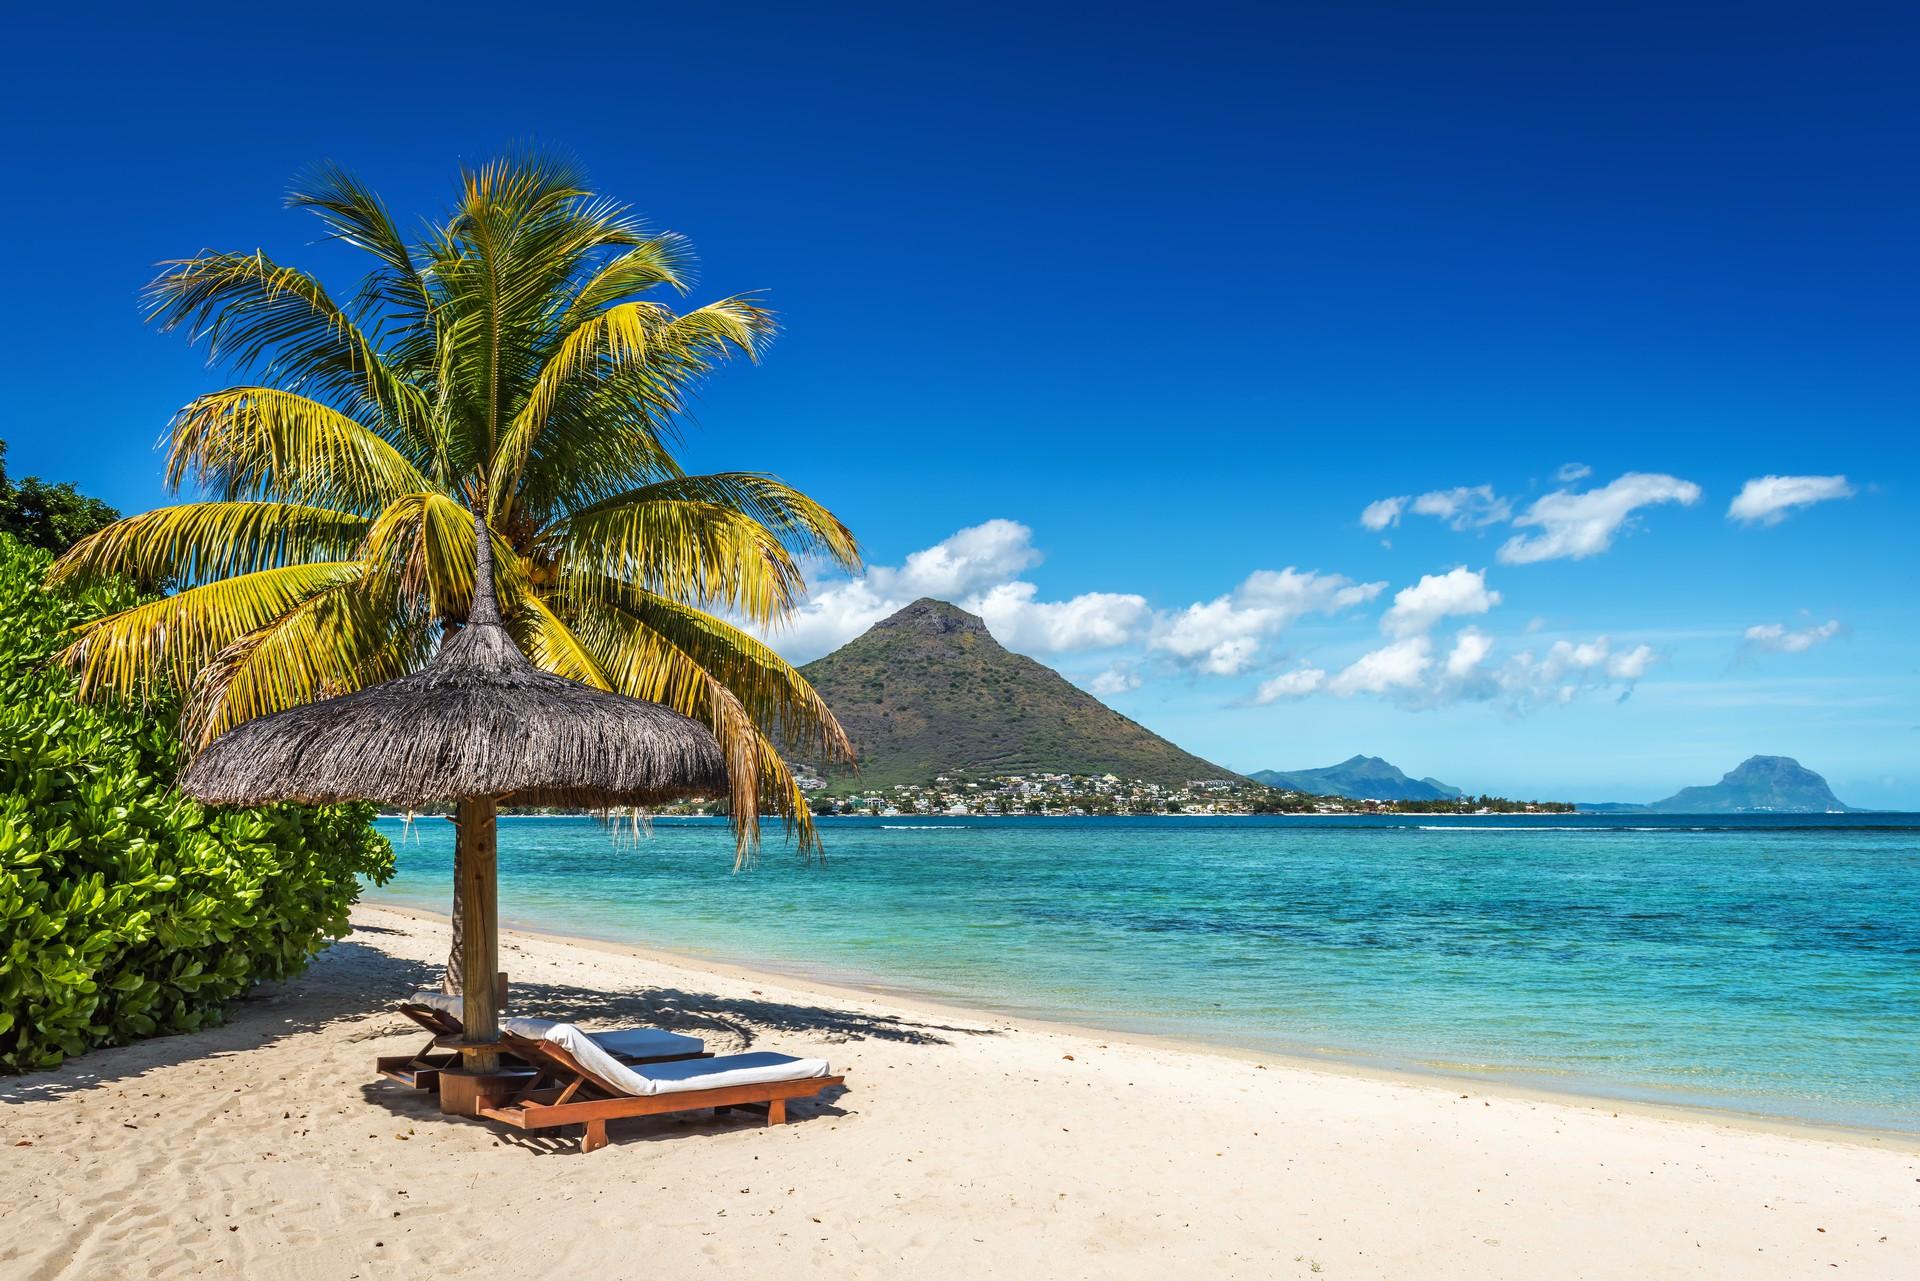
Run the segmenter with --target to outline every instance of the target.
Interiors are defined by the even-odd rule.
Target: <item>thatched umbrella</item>
[[[708,727],[658,704],[601,691],[534,668],[502,626],[494,587],[491,541],[482,518],[476,514],[476,583],[466,624],[445,639],[433,660],[417,672],[363,690],[251,720],[216,739],[182,773],[180,789],[208,804],[329,803],[363,799],[411,809],[452,802],[456,808],[458,921],[464,941],[460,967],[467,1041],[485,1046],[497,1041],[496,817],[500,803],[604,808],[726,793],[728,768],[722,750]],[[488,1072],[498,1065],[493,1052],[476,1048],[465,1055],[469,1069]]]

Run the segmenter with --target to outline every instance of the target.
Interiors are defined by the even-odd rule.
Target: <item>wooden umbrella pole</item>
[[[498,968],[496,797],[465,797],[458,802],[456,812],[458,850],[456,864],[461,903],[463,952],[461,956],[464,1039],[477,1047],[463,1050],[465,1068],[476,1073],[498,1070],[498,996],[495,979]]]

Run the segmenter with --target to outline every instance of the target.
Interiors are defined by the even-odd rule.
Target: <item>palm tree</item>
[[[165,473],[174,492],[190,482],[203,498],[121,520],[79,542],[53,568],[58,580],[119,574],[169,594],[87,625],[64,654],[87,694],[134,694],[166,682],[184,694],[183,736],[193,749],[246,719],[389,679],[423,665],[445,627],[464,621],[473,589],[476,512],[489,529],[507,627],[535,665],[590,685],[662,702],[710,724],[728,756],[738,856],[755,847],[762,808],[789,816],[805,849],[819,844],[804,797],[774,744],[850,759],[847,736],[808,682],[746,628],[777,624],[804,591],[803,557],[859,565],[853,535],[823,506],[765,473],[686,474],[671,453],[692,392],[723,359],[757,355],[776,329],[770,312],[745,295],[678,312],[652,295],[688,290],[691,255],[680,236],[648,233],[626,208],[592,195],[569,163],[529,156],[463,172],[456,207],[409,244],[378,197],[345,172],[328,166],[288,198],[374,262],[349,303],[337,302],[314,276],[254,254],[212,253],[170,263],[150,288],[151,320],[208,342],[210,358],[252,381],[196,398],[173,419]]]

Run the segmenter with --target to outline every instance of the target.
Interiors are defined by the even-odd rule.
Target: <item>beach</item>
[[[394,998],[437,977],[447,926],[430,915],[362,905],[352,931],[294,981],[262,987],[217,1028],[100,1051],[0,1085],[0,1192],[10,1209],[0,1268],[6,1281],[130,1277],[354,1278],[517,1274],[781,1276],[1326,1277],[1908,1277],[1920,1266],[1920,1143],[1901,1135],[1833,1131],[1255,1057],[995,1016],[595,943],[510,931],[501,942],[515,1009],[602,1026],[649,1023],[699,1035],[718,1053],[748,1047],[828,1057],[847,1090],[793,1107],[786,1127],[698,1114],[614,1122],[610,1148],[583,1156],[571,1131],[540,1137],[440,1115],[432,1097],[375,1077],[373,1057],[413,1049],[424,1035],[391,1008]]]

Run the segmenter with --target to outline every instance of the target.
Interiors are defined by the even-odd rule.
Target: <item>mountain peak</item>
[[[841,722],[857,750],[861,787],[927,783],[943,772],[964,770],[983,776],[1050,772],[1116,776],[1174,785],[1201,779],[1232,777],[1231,772],[1188,753],[1108,707],[1049,668],[999,645],[980,618],[945,601],[923,597],[871,627],[864,635],[800,669]],[[844,778],[847,770],[834,762],[818,763],[827,778]]]
[[[1798,771],[1811,774],[1796,759],[1784,756],[1766,755],[1753,755],[1722,777],[1731,778],[1737,775],[1757,773]]]
[[[1825,779],[1790,757],[1755,755],[1728,771],[1716,785],[1689,787],[1647,808],[1675,813],[1768,812],[1840,812],[1850,809],[1835,797]]]
[[[1251,777],[1270,786],[1317,795],[1331,795],[1354,799],[1398,800],[1451,800],[1462,796],[1460,790],[1431,778],[1415,780],[1383,758],[1357,754],[1344,761],[1324,768],[1292,771],[1261,771],[1253,773]]]
[[[901,629],[932,635],[959,633],[988,634],[988,629],[982,619],[948,602],[924,596],[874,625],[872,630]]]

